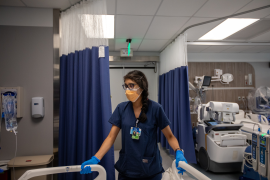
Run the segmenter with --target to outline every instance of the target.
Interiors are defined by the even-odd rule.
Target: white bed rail
[[[183,161],[180,161],[178,165],[178,167],[180,167],[184,169],[189,173],[199,180],[212,180],[200,172],[196,169],[191,166]],[[178,174],[178,170],[176,168],[175,163],[175,159],[172,164],[172,170],[174,174],[175,177],[178,177],[179,180],[183,180],[182,175]]]
[[[254,124],[253,129],[254,132],[254,128],[256,124],[260,129],[262,132],[262,127],[260,123],[252,122],[241,121],[240,124],[244,124],[245,123],[250,124]]]
[[[63,173],[76,172],[80,172],[81,170],[81,165],[77,165],[75,166],[66,166],[49,168],[45,168],[30,170],[26,171],[18,180],[27,180],[33,177],[45,175]],[[88,165],[86,166],[90,166],[92,171],[96,171],[100,174],[94,179],[97,180],[106,180],[106,170],[100,165]]]
[[[81,166],[79,165],[75,166],[66,166],[60,167],[46,168],[31,170],[26,171],[18,180],[27,180],[34,177],[45,175],[62,173],[77,172],[81,171]],[[184,162],[179,162],[179,167],[181,167],[191,174],[196,178],[199,180],[212,180],[191,166]],[[96,178],[95,180],[106,180],[106,172],[104,168],[102,166],[98,165],[87,165],[90,166],[92,171],[96,171],[100,173],[99,174]],[[182,175],[178,174],[178,170],[176,168],[175,163],[175,159],[172,164],[173,174],[174,172],[175,177],[178,177],[178,179],[182,180]]]

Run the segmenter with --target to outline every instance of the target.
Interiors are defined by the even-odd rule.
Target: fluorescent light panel
[[[199,39],[200,40],[222,40],[226,38],[244,28],[250,25],[259,20],[260,19],[255,19],[237,18],[229,18],[217,26]]]

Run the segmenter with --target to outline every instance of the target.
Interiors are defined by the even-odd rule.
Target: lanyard
[[[138,118],[136,122],[136,128],[137,126],[137,125],[139,122]]]

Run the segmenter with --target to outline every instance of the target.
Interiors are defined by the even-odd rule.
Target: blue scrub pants
[[[160,173],[151,177],[145,178],[130,178],[123,175],[119,173],[118,178],[118,180],[161,180],[162,178],[162,173]]]

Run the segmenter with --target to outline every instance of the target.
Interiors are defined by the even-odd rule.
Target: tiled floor
[[[204,174],[212,180],[238,180],[241,175],[241,173],[216,173],[206,172],[198,165],[200,164],[189,164]],[[163,148],[160,148],[160,152],[162,157],[162,161],[163,167],[165,171],[170,167],[172,166],[172,163],[174,159],[174,156],[169,155],[168,151]],[[185,180],[194,180],[197,178],[194,178],[191,174],[187,173],[184,173],[183,178]],[[115,163],[119,158],[119,151],[115,151]],[[116,180],[118,179],[118,171],[115,170],[115,172]]]

